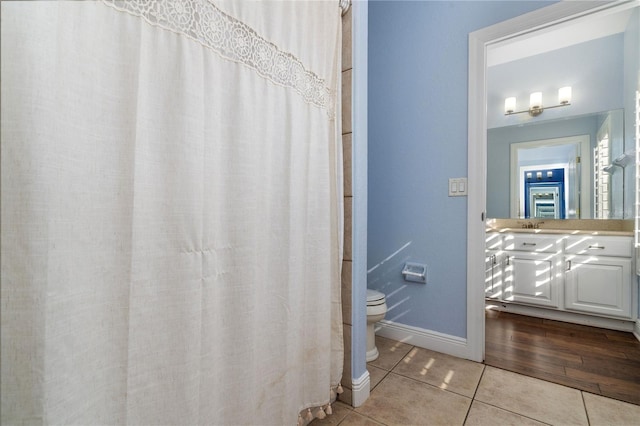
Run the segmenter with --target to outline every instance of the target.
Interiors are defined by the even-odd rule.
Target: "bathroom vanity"
[[[606,229],[602,230],[602,221],[584,220],[550,222],[522,220],[504,220],[494,219],[487,222],[486,244],[485,293],[488,304],[494,308],[530,315],[623,330],[632,330],[638,309],[638,297],[634,264],[633,221],[606,221]],[[601,228],[596,230],[589,227]]]

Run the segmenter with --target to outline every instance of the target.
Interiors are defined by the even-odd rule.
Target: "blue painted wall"
[[[457,1],[373,1],[369,3],[368,102],[368,155],[368,286],[386,293],[389,310],[386,318],[404,324],[455,336],[466,337],[466,227],[467,201],[465,197],[448,197],[448,178],[467,176],[468,33],[553,3],[530,1],[467,2]],[[405,260],[427,263],[428,280],[426,285],[403,282],[400,272]]]

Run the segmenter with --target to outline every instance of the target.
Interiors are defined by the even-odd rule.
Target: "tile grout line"
[[[548,425],[550,424],[543,421],[508,409],[480,400],[477,401],[481,403],[498,409],[502,411],[508,412],[525,418],[530,419],[536,422]],[[498,367],[490,366],[485,364],[485,367],[491,367],[503,371],[511,373],[516,374],[523,377],[530,377],[521,373],[515,372]],[[538,380],[576,390],[580,392],[583,400],[583,406],[584,404],[584,399],[582,395],[584,391],[566,386],[565,385],[561,385],[551,382],[546,381],[542,379],[531,377],[536,380]],[[475,394],[474,393],[473,401],[476,401],[477,390]],[[486,368],[484,368],[481,378],[485,375]],[[479,383],[478,386],[479,389]]]
[[[580,391],[581,397],[582,403],[583,401],[583,406],[585,413],[585,415],[587,420],[587,424],[590,425],[591,423],[589,417],[588,411],[586,406],[586,402],[584,396],[584,391]]]
[[[410,349],[397,361],[389,371],[390,372],[391,372],[407,357],[409,353],[415,349],[416,349],[416,346],[412,345],[411,345]]]
[[[386,372],[379,382],[374,387],[374,389],[391,373],[393,372],[393,371],[400,362],[402,362],[411,351],[416,348],[416,347],[412,345],[408,351],[388,370],[385,370]],[[379,368],[381,367],[376,367]],[[398,373],[393,373],[396,374]]]
[[[446,389],[441,388],[436,385],[426,382],[417,379],[397,372],[390,371],[387,373],[393,374],[401,378],[410,380],[418,384],[428,386],[438,390],[444,392],[464,398],[468,399],[473,400],[472,398],[463,394]]]
[[[434,384],[426,382],[427,381],[422,381],[413,377],[397,372],[390,371],[389,373],[392,373],[397,376],[408,379],[420,384],[432,387],[438,390],[462,397],[464,398],[473,400],[473,397],[471,397],[455,391],[447,389],[444,389]]]
[[[386,371],[382,378],[378,381],[374,387],[370,389],[370,393],[371,392],[386,378],[391,371],[390,370],[388,371],[382,369],[380,370]],[[376,367],[374,368],[378,368],[380,367]]]
[[[474,392],[471,398],[471,402],[468,409],[464,419],[463,421],[463,425],[466,423],[472,407],[474,402],[481,382],[486,370],[486,364],[481,364],[483,365],[482,372],[479,379],[474,391]]]
[[[382,370],[386,372],[374,387],[370,389],[370,392],[373,392],[378,386],[381,383],[387,378],[392,371],[411,351],[417,347],[414,346],[412,344],[408,351],[388,370],[373,365],[371,366]],[[387,426],[387,425],[378,419],[374,418],[362,413],[356,411],[356,408],[353,408],[349,414],[356,413],[356,414],[367,418],[377,423]],[[347,415],[338,425],[342,424],[346,419]]]
[[[354,413],[357,415],[364,417],[384,426],[388,426],[387,424],[375,418],[363,413],[356,411],[357,408],[351,407],[350,413],[343,419],[339,422],[337,426],[339,426],[346,420],[348,416]],[[374,391],[377,386],[391,373],[391,370],[386,370],[372,365],[372,367],[385,371],[385,373],[378,383],[374,387],[370,389],[370,395]]]
[[[375,418],[362,413],[356,412],[355,409],[351,412],[371,420],[379,424],[386,426],[389,426],[385,423],[384,423],[378,419]],[[338,426],[343,422],[345,421],[347,416],[338,424]]]
[[[534,421],[541,424],[552,426],[552,424],[544,422],[544,421],[528,416],[518,412],[509,410],[499,406],[478,400],[478,402],[505,412],[513,414],[518,416],[524,418]]]
[[[552,426],[552,425],[543,421],[523,414],[518,412],[507,409],[504,408],[490,403],[479,400],[477,400],[478,402],[505,412],[513,414],[536,422],[539,423],[547,425]],[[475,397],[473,401],[476,401]],[[466,423],[466,418],[465,421]]]
[[[584,408],[584,414],[587,418],[587,425],[591,425],[591,420],[589,420],[589,410],[587,410],[587,401],[584,400],[584,391],[580,391],[580,398],[582,398],[582,405]],[[600,386],[601,385],[598,385],[598,389]]]

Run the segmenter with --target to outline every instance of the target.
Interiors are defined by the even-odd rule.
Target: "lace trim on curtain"
[[[280,49],[274,44],[265,39],[249,26],[224,13],[208,0],[101,0],[107,5],[115,9],[140,17],[150,24],[185,36],[209,48],[224,58],[247,66],[255,70],[258,74],[276,84],[294,89],[309,103],[326,110],[330,118],[335,116],[334,95],[326,85],[325,80],[305,68],[304,64],[293,55]]]

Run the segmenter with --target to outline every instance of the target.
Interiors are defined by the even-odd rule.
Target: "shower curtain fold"
[[[294,424],[302,410],[324,406],[334,397],[342,372],[342,339],[340,298],[341,218],[341,174],[339,110],[340,11],[335,2],[106,1],[102,2],[2,2],[1,98],[2,116],[1,357],[2,424]],[[212,33],[227,37],[221,54]],[[259,72],[257,64],[278,72]]]

